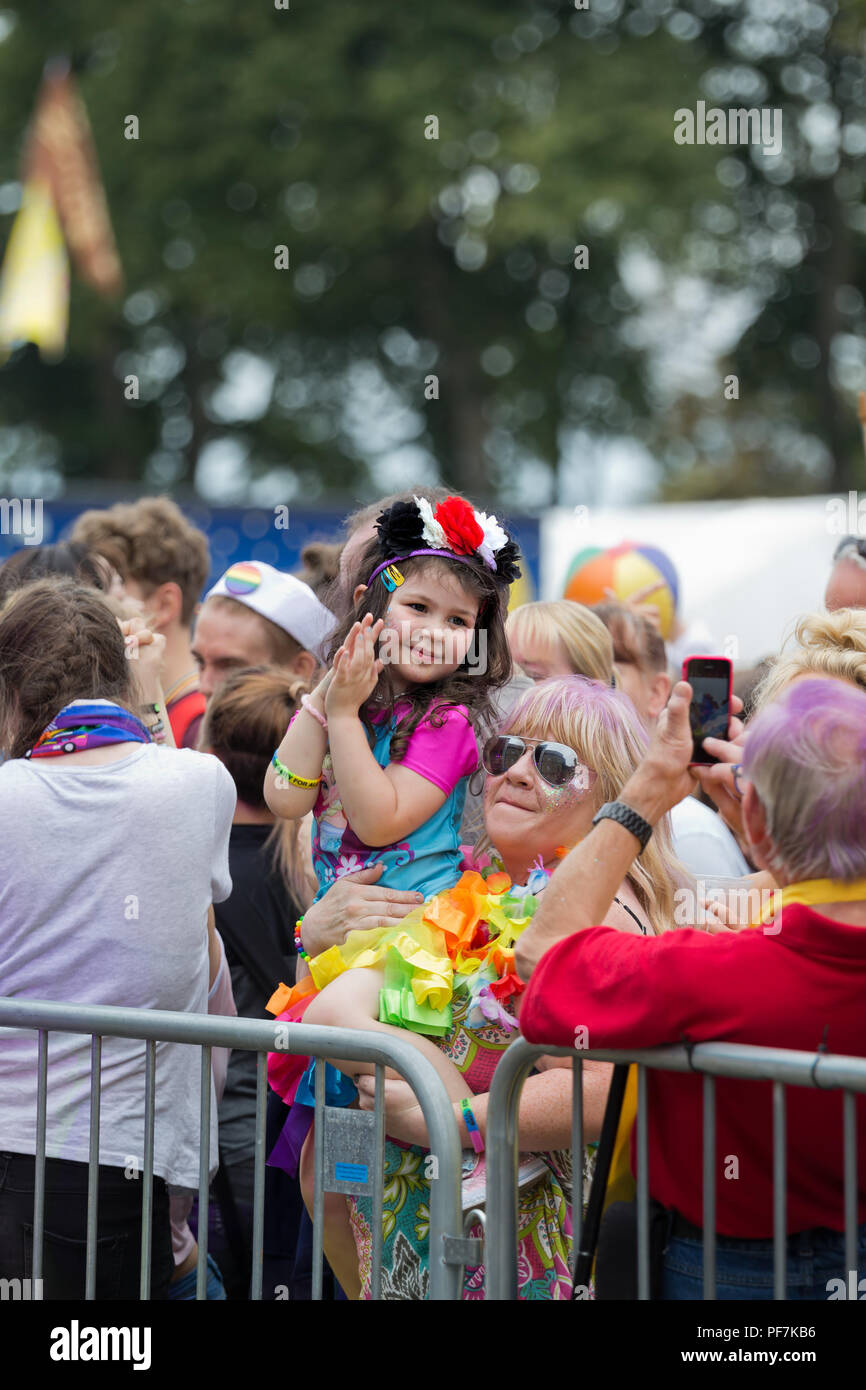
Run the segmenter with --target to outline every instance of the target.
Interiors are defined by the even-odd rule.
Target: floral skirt
[[[383,1210],[382,1299],[386,1300],[425,1300],[429,1295],[429,1239],[430,1157],[423,1149],[403,1147],[387,1140],[385,1147],[385,1180]],[[518,1298],[530,1300],[571,1299],[572,1283],[568,1265],[573,1245],[568,1193],[570,1189],[569,1174],[558,1163],[560,1155],[543,1155],[549,1173],[518,1192]],[[372,1242],[370,1198],[347,1198],[359,1259],[363,1299],[370,1299]],[[465,1268],[462,1299],[484,1299],[484,1266]],[[479,1224],[469,1232],[474,1238],[484,1235]]]

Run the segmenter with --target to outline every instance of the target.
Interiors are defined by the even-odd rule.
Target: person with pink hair
[[[866,757],[866,694],[838,681],[805,676],[754,717],[746,742],[740,778],[743,822],[754,862],[773,875],[782,893],[763,913],[763,929],[708,934],[686,928],[649,939],[614,932],[602,923],[618,886],[676,803],[692,790],[689,685],[678,682],[642,762],[618,794],[626,813],[597,823],[561,865],[534,919],[515,946],[518,972],[528,983],[521,1013],[521,1030],[532,1043],[571,1045],[577,1023],[587,1030],[590,1048],[634,1050],[682,1042],[720,1041],[866,1057],[862,1002],[866,985],[866,808],[862,792]],[[793,1086],[786,1095],[787,1171],[786,1176],[787,1296],[798,1300],[846,1296],[843,1095],[817,1087]],[[773,1084],[718,1078],[715,1101],[718,1173],[726,1156],[737,1156],[739,1181],[716,1183],[716,1296],[723,1299],[767,1299],[774,1294]],[[699,1072],[648,1071],[649,1187],[663,1231],[663,1255],[654,1272],[656,1296],[675,1300],[702,1298],[703,1220],[702,1175],[693,1153],[701,1131],[703,1082]],[[858,1199],[858,1265],[866,1273],[866,1191],[861,1164]],[[858,1151],[866,1147],[866,1096],[855,1099]]]

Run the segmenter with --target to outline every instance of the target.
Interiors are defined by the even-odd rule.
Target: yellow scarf
[[[848,881],[826,878],[797,882],[773,893],[772,900],[763,907],[759,920],[755,925],[763,925],[771,920],[788,905],[797,904],[812,906],[817,904],[866,900],[866,876]]]
[[[809,906],[826,903],[866,900],[866,877],[847,881],[825,878],[789,884],[786,888],[773,892],[771,899],[762,909],[759,919],[750,925],[757,927],[769,922],[786,907],[795,903]],[[635,1193],[635,1181],[631,1173],[630,1154],[630,1139],[637,1112],[637,1074],[635,1065],[631,1065],[620,1118],[605,1198],[605,1209],[612,1201],[631,1201]]]

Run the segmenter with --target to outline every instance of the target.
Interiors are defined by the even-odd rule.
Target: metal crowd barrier
[[[38,1031],[37,1118],[32,1280],[34,1291],[42,1289],[49,1041],[52,1031],[91,1035],[91,1070],[85,1298],[95,1298],[102,1039],[107,1035],[145,1041],[145,1105],[140,1298],[149,1298],[157,1041],[201,1046],[200,1144],[197,1299],[204,1300],[207,1281],[211,1082],[211,1048],[217,1046],[258,1052],[254,1181],[251,1299],[262,1299],[267,1051],[281,1051],[319,1058],[345,1058],[375,1064],[375,1108],[371,1115],[355,1111],[349,1113],[371,1123],[376,1138],[372,1178],[368,1180],[354,1164],[340,1165],[349,1173],[341,1185],[328,1190],[370,1191],[373,1199],[371,1292],[374,1299],[381,1296],[382,1218],[384,1150],[384,1067],[391,1067],[402,1075],[415,1092],[422,1108],[439,1174],[430,1184],[430,1299],[460,1299],[462,1265],[470,1243],[464,1240],[460,1187],[461,1146],[451,1103],[435,1070],[410,1042],[372,1032],[192,1014],[0,998],[0,1029]],[[321,1059],[315,1068],[315,1186],[313,1232],[313,1299],[322,1298],[325,1137],[325,1073]],[[328,1106],[328,1117],[345,1114]]]
[[[650,1297],[647,1068],[703,1073],[703,1299],[716,1299],[716,1183],[715,1076],[773,1082],[774,1300],[786,1299],[786,1084],[843,1090],[845,1264],[846,1272],[858,1269],[856,1092],[866,1092],[866,1059],[825,1053],[811,1053],[725,1043],[711,1043],[636,1051],[580,1050],[534,1045],[519,1037],[505,1051],[494,1072],[487,1113],[486,1148],[487,1160],[486,1299],[513,1300],[517,1298],[517,1220],[518,1112],[522,1087],[538,1057],[544,1055],[571,1056],[573,1063],[572,1153],[574,1177],[572,1211],[575,1250],[579,1249],[582,1226],[583,1117],[582,1110],[582,1060],[638,1064],[638,1108],[636,1124],[638,1257],[638,1298],[646,1301]]]

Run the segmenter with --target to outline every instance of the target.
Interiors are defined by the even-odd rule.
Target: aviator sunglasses
[[[581,791],[588,789],[594,773],[582,763],[573,749],[557,742],[527,740],[512,734],[492,737],[484,747],[482,753],[482,763],[487,773],[493,776],[502,776],[520,760],[532,745],[533,758],[536,770],[544,782],[555,788],[564,787],[574,780]]]

